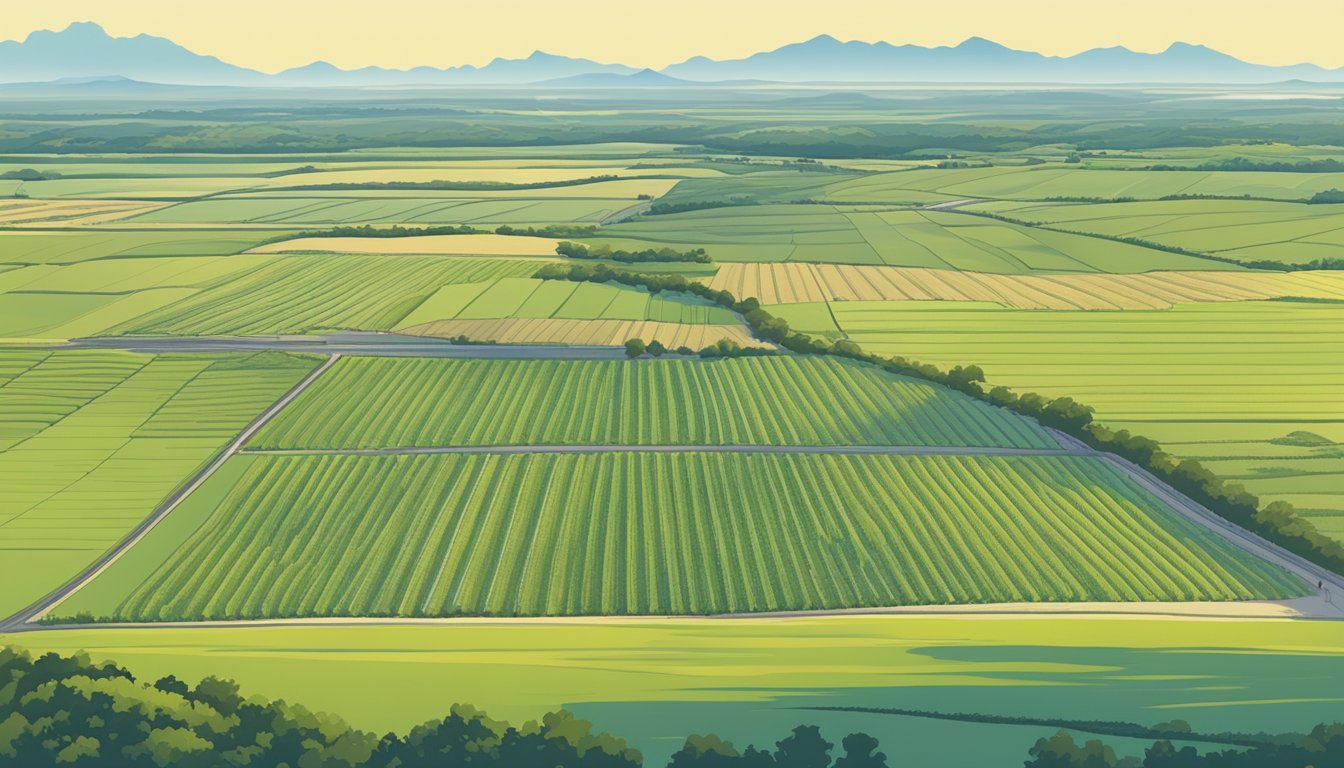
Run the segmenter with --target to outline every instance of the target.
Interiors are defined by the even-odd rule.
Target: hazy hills
[[[522,59],[497,58],[483,66],[416,67],[405,71],[372,66],[348,71],[322,61],[270,75],[190,51],[168,39],[146,35],[124,38],[111,37],[97,24],[80,21],[61,31],[35,31],[22,41],[0,42],[0,81],[9,83],[116,77],[148,82],[190,85],[301,86],[501,85],[547,83],[571,87],[646,87],[741,81],[859,83],[1051,83],[1074,84],[1164,83],[1251,84],[1291,80],[1344,83],[1344,69],[1329,70],[1310,64],[1281,67],[1252,64],[1200,45],[1177,43],[1157,54],[1140,53],[1121,47],[1094,49],[1065,58],[1012,49],[982,38],[971,38],[956,46],[936,47],[843,41],[824,35],[739,59],[719,60],[698,56],[657,71],[539,52]]]

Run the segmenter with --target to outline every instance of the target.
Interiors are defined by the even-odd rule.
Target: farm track
[[[70,595],[87,584],[109,567],[134,545],[142,539],[184,500],[211,477],[261,429],[339,360],[340,354],[333,354],[246,426],[217,456],[159,504],[157,508],[114,547],[85,569],[73,579],[35,603],[15,614],[0,621],[0,633],[23,628],[40,619],[66,599]]]

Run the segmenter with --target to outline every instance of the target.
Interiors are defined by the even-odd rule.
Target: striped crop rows
[[[127,621],[319,616],[439,615],[690,614],[974,602],[1276,598],[1299,594],[1290,576],[1180,518],[1106,464],[1091,457],[1006,457],[666,454],[467,456],[247,456],[247,469],[199,529],[111,612]]]
[[[328,329],[390,330],[400,319],[443,284],[482,282],[500,277],[528,275],[535,270],[535,265],[521,260],[494,260],[437,256],[303,255],[281,257],[257,270],[202,291],[185,300],[145,315],[115,330],[122,333],[192,335],[291,333]]]
[[[538,361],[345,358],[260,433],[250,448],[363,448],[511,444],[637,444],[918,445],[1035,448],[1059,448],[1036,423],[940,387],[884,373],[872,367],[831,358],[760,357],[708,361],[679,359],[624,361]]]

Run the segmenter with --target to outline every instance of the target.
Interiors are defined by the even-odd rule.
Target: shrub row
[[[440,768],[447,765],[492,768],[640,768],[644,758],[622,738],[592,730],[591,724],[562,709],[517,727],[494,719],[472,706],[454,705],[446,717],[415,727],[403,736],[392,732],[382,737],[354,729],[337,718],[278,701],[242,696],[235,682],[211,676],[192,686],[170,675],[149,684],[114,663],[94,663],[84,653],[66,657],[51,652],[36,658],[15,648],[0,647],[0,763],[28,768],[99,766],[171,768],[306,766],[326,768]],[[831,768],[833,744],[825,740],[816,726],[798,726],[771,751],[750,746],[742,752],[715,735],[689,737],[668,765],[679,768]],[[886,760],[873,737],[857,732],[846,737],[834,768],[886,768]]]
[[[569,258],[598,260],[602,259],[625,263],[666,263],[679,262],[709,264],[711,260],[704,248],[697,248],[686,251],[679,251],[671,248],[649,249],[633,251],[613,249],[605,243],[593,246],[567,241],[557,244],[556,253]]]

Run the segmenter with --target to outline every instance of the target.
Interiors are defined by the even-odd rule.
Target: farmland
[[[862,707],[1155,723],[1188,719],[1196,730],[1279,731],[1344,716],[1333,672],[1341,646],[1337,582],[1234,526],[1239,520],[1148,462],[1153,476],[1082,444],[1069,397],[1095,408],[1098,423],[1142,435],[1271,501],[1291,501],[1305,521],[1344,542],[1344,271],[1337,270],[1344,221],[1337,89],[1280,101],[1274,84],[1235,102],[1239,89],[865,89],[825,94],[820,87],[332,89],[315,99],[285,88],[259,96],[217,89],[181,102],[162,86],[91,82],[88,100],[8,98],[0,130],[0,336],[0,633],[0,642],[112,658],[150,676],[234,677],[249,691],[340,714],[371,730],[406,729],[460,700],[521,721],[560,705],[630,738],[657,766],[692,731],[765,744],[800,722],[817,722],[834,743],[858,729],[880,736],[893,766],[1020,765],[1030,742],[1056,729],[819,709]],[[864,362],[854,347],[774,334],[749,297],[794,331],[942,368]],[[667,347],[625,360],[630,338]],[[996,385],[1046,398],[1011,401]],[[1131,756],[1149,745],[1115,740]]]
[[[984,205],[982,209],[1011,218],[1066,230],[1093,233],[1108,237],[1135,238],[1171,247],[1212,254],[1228,259],[1249,262],[1266,260],[1297,264],[1338,257],[1344,245],[1344,205],[1310,205],[1265,201],[1213,200],[1160,201],[1078,205],[1027,205],[1001,202]]]
[[[884,373],[871,367],[833,359],[767,357],[712,361],[689,360],[593,361],[505,361],[344,359],[257,435],[248,447],[265,449],[544,444],[717,445],[913,445],[1058,448],[1057,443],[1034,422],[927,383]]]
[[[162,533],[185,537],[178,545],[133,549],[104,577],[131,586],[115,567],[151,574],[121,598],[81,609],[128,620],[157,620],[372,615],[402,616],[716,613],[958,602],[1244,599],[1300,595],[1301,582],[1180,518],[1104,462],[1088,457],[628,454],[487,456],[248,456],[232,487],[208,493],[218,504],[196,506],[197,528]],[[151,559],[172,551],[158,566],[136,562],[138,550]]]
[[[443,285],[477,283],[500,277],[530,275],[536,268],[526,262],[445,257],[399,257],[390,262],[373,254],[311,257],[297,256],[277,259],[239,279],[223,283],[141,317],[117,329],[121,332],[185,335],[216,335],[297,332],[327,328],[391,329],[401,317]]]
[[[1275,298],[1344,300],[1344,273],[1327,271],[1275,272],[1166,272],[1130,275],[1092,274],[1042,275],[1010,275],[915,268],[786,263],[782,264],[723,264],[710,283],[713,288],[727,290],[739,296],[752,296],[770,305],[828,301],[935,301],[986,302],[1019,309],[1060,309],[1101,310],[1167,308],[1182,303],[1242,301]]]
[[[117,352],[54,352],[0,350],[0,485],[6,489],[0,507],[0,580],[7,585],[0,597],[0,613],[10,614],[58,586],[119,540],[185,478],[214,455],[256,415],[298,381],[314,364],[310,361],[280,354],[156,357]]]
[[[1242,483],[1262,497],[1290,501],[1328,533],[1343,538],[1344,462],[1339,451],[1344,404],[1338,384],[1344,374],[1344,347],[1338,329],[1344,326],[1344,312],[1337,303],[1282,302],[1184,304],[1165,311],[1090,312],[1009,310],[992,305],[943,302],[837,302],[830,306],[839,329],[869,350],[904,355],[942,365],[977,363],[990,381],[1049,396],[1070,395],[1096,407],[1101,421],[1158,439],[1178,455],[1198,458],[1216,473]],[[814,304],[773,307],[776,313],[822,331],[836,332],[831,313],[814,311]]]
[[[1010,224],[951,212],[894,209],[879,206],[797,205],[768,205],[728,207],[644,217],[603,227],[600,242],[610,241],[613,246],[705,246],[716,260],[727,262],[809,262],[919,267],[1010,274],[1038,272],[1102,272],[1129,273],[1156,270],[1212,270],[1233,268],[1215,261],[1084,236]]]

